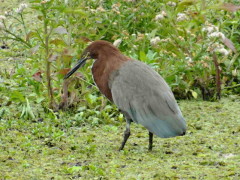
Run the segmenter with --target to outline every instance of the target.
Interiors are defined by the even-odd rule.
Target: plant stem
[[[22,13],[20,15],[21,19],[24,29],[26,37],[27,37],[27,30],[24,20]]]
[[[236,85],[225,87],[223,88],[226,89],[232,89],[238,87],[240,87],[240,84],[236,84]]]
[[[220,76],[221,70],[220,72],[219,64],[217,60],[217,57],[215,52],[213,52],[213,59],[216,71],[216,87],[217,95],[217,99],[221,99],[221,81]]]
[[[23,44],[30,48],[32,47],[32,45],[21,38],[10,31],[6,29],[4,29],[5,32],[15,37],[16,38],[10,38],[16,41],[22,42]]]
[[[46,16],[46,12],[44,11],[43,10],[44,20],[44,32],[45,36],[44,41],[45,41],[44,45],[45,49],[45,54],[46,70],[47,86],[48,92],[48,96],[50,99],[49,107],[52,109],[55,109],[56,107],[56,102],[55,102],[52,88],[51,81],[51,62],[48,60],[49,56],[49,38],[48,25],[48,21]]]

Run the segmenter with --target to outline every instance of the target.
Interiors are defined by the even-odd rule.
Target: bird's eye
[[[97,52],[92,52],[89,56],[94,59],[97,59],[98,55]]]

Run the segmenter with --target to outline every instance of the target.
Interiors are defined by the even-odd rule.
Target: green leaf
[[[37,104],[41,103],[44,99],[45,101],[45,97],[38,97],[36,100]]]
[[[73,58],[73,56],[69,55],[63,55],[62,58],[65,65],[66,66],[68,66],[71,62]]]
[[[24,95],[20,92],[16,90],[17,91],[13,91],[10,96],[11,100],[15,101],[24,102],[25,100]]]
[[[55,40],[51,40],[50,43],[56,45],[56,46],[61,45],[65,45],[65,42],[63,40],[59,39],[53,39]]]
[[[147,56],[146,56],[145,52],[141,51],[139,53],[139,57],[141,61],[146,61],[147,60]]]
[[[197,0],[184,0],[180,2],[177,7],[177,12],[181,12],[187,8],[187,7],[197,3]]]
[[[83,16],[86,16],[88,14],[86,12],[80,9],[75,10],[77,9],[67,8],[62,12],[68,13],[79,14]]]
[[[61,35],[64,34],[68,34],[67,30],[65,30],[67,29],[61,26],[60,26],[56,28],[55,27],[54,32]]]
[[[28,98],[26,98],[26,104],[27,102],[26,111],[28,114],[29,117],[30,115],[30,118],[35,119],[35,116],[30,105]]]
[[[196,99],[197,99],[198,95],[195,91],[191,90],[190,90],[192,94],[192,96]]]

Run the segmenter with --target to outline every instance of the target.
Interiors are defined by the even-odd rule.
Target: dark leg
[[[124,147],[126,142],[127,142],[128,139],[130,135],[130,128],[131,120],[127,119],[126,121],[127,125],[126,123],[126,129],[124,133],[124,138],[122,142],[121,147],[120,146],[119,151],[122,150],[123,150]]]
[[[149,130],[149,146],[148,150],[151,151],[152,151],[153,137],[153,132],[152,134]]]

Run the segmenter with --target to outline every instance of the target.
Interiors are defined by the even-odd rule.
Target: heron
[[[92,67],[92,72],[94,81],[101,93],[107,97],[107,99],[114,103],[125,117],[126,121],[126,129],[123,135],[123,140],[119,149],[119,150],[123,150],[126,143],[131,133],[130,128],[130,124],[133,122],[143,125],[149,132],[149,143],[148,150],[151,151],[153,146],[153,134],[162,138],[167,138],[185,135],[187,127],[186,122],[171,90],[165,80],[154,70],[146,64],[138,60],[135,60],[122,54],[119,49],[109,42],[102,40],[98,40],[91,43],[83,52],[81,58],[73,68],[65,75],[64,79],[66,79],[72,75],[76,71],[85,64],[88,59],[93,59],[95,60]]]

